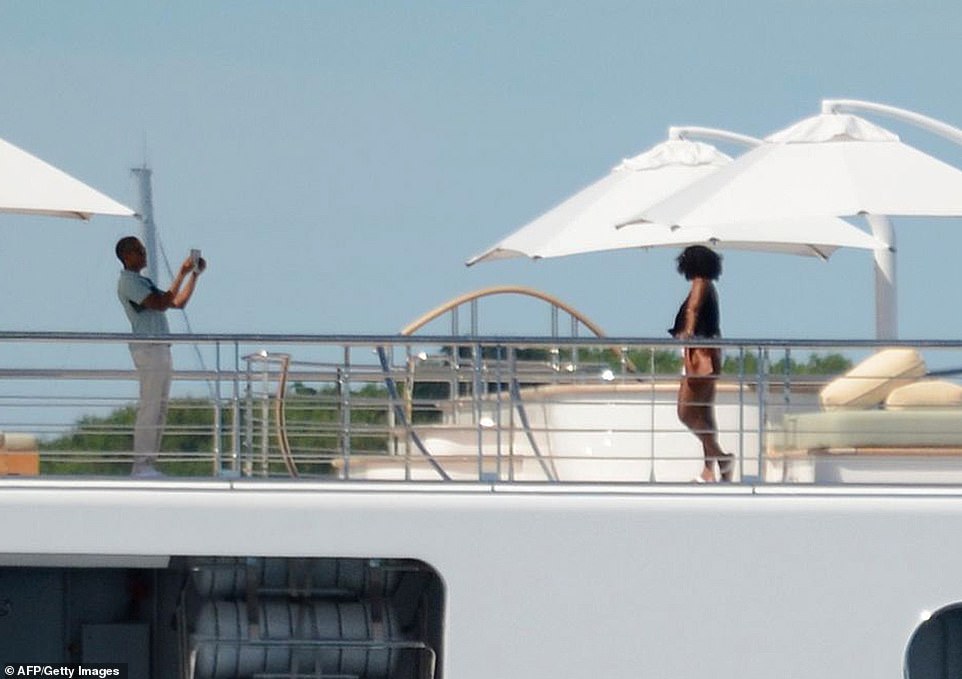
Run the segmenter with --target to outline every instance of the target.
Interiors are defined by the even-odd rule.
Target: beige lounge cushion
[[[917,350],[912,348],[887,348],[879,351],[862,361],[844,375],[832,381],[822,389],[819,396],[822,407],[826,409],[845,408],[864,408],[873,407],[883,402],[892,391],[913,381],[924,374],[926,369],[923,359]]]
[[[885,409],[904,409],[918,407],[943,408],[951,408],[962,407],[962,386],[945,380],[926,379],[911,383],[897,388],[890,393],[885,400]]]
[[[837,451],[872,448],[906,448],[906,454],[914,454],[929,449],[962,447],[962,418],[958,412],[948,409],[928,409],[920,408],[891,411],[875,409],[801,413],[785,416],[782,428],[772,431],[769,441],[773,450],[816,450],[833,449]]]
[[[10,452],[33,451],[37,450],[37,437],[32,434],[21,434],[14,432],[0,432],[0,452]]]
[[[14,433],[0,433],[0,451],[13,452],[28,452],[37,450],[37,440],[35,436],[31,434],[21,433]]]

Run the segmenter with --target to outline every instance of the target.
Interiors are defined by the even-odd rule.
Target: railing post
[[[412,352],[412,346],[408,343],[405,347],[405,397],[406,401],[404,412],[406,416],[406,421],[413,424],[414,406],[414,390],[417,366],[417,358]],[[394,406],[389,399],[387,408],[386,419],[388,430],[388,449],[386,453],[391,456],[397,456],[401,448],[397,434],[397,419]],[[409,460],[410,450],[410,436],[406,433],[404,446],[405,468],[405,480],[409,480],[410,468]],[[393,345],[390,354],[393,364]]]
[[[580,354],[578,345],[574,345],[572,348],[571,364],[576,370],[580,362]],[[579,322],[577,318],[573,316],[570,316],[571,329],[570,327],[571,336],[575,338],[579,336],[578,330],[579,326]]]
[[[506,347],[499,343],[495,348],[495,375],[496,389],[494,426],[495,432],[496,474],[499,481],[502,477],[502,420],[501,416],[502,412],[502,369]],[[513,481],[513,467],[512,460],[509,458],[509,467],[508,478]]]
[[[509,386],[508,448],[508,453],[511,464],[511,480],[514,480],[513,476],[514,456],[515,450],[514,446],[515,438],[515,411],[518,405],[515,395],[515,389]],[[514,384],[518,377],[517,368],[516,347],[512,345],[506,346],[510,385]]]
[[[656,415],[655,411],[657,406],[656,377],[656,370],[655,347],[649,347],[649,380],[650,384],[649,397],[650,401],[649,426],[650,469],[648,483],[656,483],[655,465],[656,461],[655,451],[656,430]]]
[[[476,342],[472,345],[473,357],[473,372],[472,395],[473,419],[477,434],[478,476],[479,481],[484,481],[483,436],[483,429],[481,424],[482,412],[482,379],[481,372],[482,350],[480,343]]]
[[[215,344],[215,366],[216,374],[214,396],[214,416],[213,439],[213,467],[212,472],[214,476],[219,476],[223,471],[222,448],[222,407],[221,403],[222,399],[221,386],[222,377],[221,366],[221,345],[218,340]]]
[[[744,396],[746,385],[745,358],[745,350],[744,345],[739,345],[739,353],[738,364],[739,368],[738,375],[739,390],[738,395],[739,419],[738,440],[739,479],[744,480],[745,457],[744,434],[745,410],[745,400]],[[761,462],[759,459],[758,475],[759,479],[761,475]]]
[[[792,361],[791,356],[792,352],[790,346],[785,346],[785,364],[783,372],[783,404],[787,413],[790,407],[791,399],[791,377]]]
[[[764,452],[766,448],[767,426],[766,422],[767,414],[766,410],[767,394],[767,378],[766,376],[768,356],[768,349],[760,345],[758,347],[757,376],[758,384],[757,388],[758,398],[758,448],[756,452],[759,468],[763,464]]]
[[[261,413],[262,429],[260,470],[262,476],[267,477],[269,474],[269,452],[270,430],[270,358],[265,353],[265,357],[262,378],[262,385],[263,391],[261,399]]]
[[[351,431],[351,421],[350,370],[351,362],[349,345],[344,345],[343,350],[343,369],[338,371],[338,390],[339,394],[338,405],[340,412],[340,446],[344,464],[345,479],[350,479]],[[393,357],[390,364],[393,365]]]
[[[412,363],[417,359],[412,354],[412,348],[410,344],[405,347],[407,363],[409,370],[408,376],[410,391],[406,396],[411,409],[407,413],[407,422],[409,427],[413,427],[414,419],[414,391],[416,371],[416,365]],[[412,428],[406,428],[404,442],[404,480],[409,482],[412,478],[412,457],[414,450],[412,443]],[[394,422],[395,409],[390,407],[391,421]],[[389,355],[391,358],[390,365],[393,365],[393,344]],[[456,388],[452,385],[451,389]]]
[[[240,467],[241,473],[249,476],[253,476],[254,460],[254,405],[253,401],[254,397],[253,383],[254,377],[251,360],[248,359],[246,366],[245,403],[246,420],[244,424],[245,454]],[[235,342],[235,354],[238,367],[240,358],[238,345]]]

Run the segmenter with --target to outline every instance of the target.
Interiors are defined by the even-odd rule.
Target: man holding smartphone
[[[198,276],[206,267],[206,262],[196,250],[184,260],[169,289],[163,292],[148,278],[139,273],[147,266],[147,255],[145,247],[136,237],[130,236],[118,240],[114,252],[123,265],[118,284],[118,296],[130,322],[134,336],[166,335],[170,333],[165,311],[171,308],[184,308],[193,294]],[[172,370],[170,344],[158,342],[131,342],[129,348],[138,373],[140,395],[134,432],[134,459],[131,475],[141,477],[158,477],[164,475],[155,468],[166,418]]]

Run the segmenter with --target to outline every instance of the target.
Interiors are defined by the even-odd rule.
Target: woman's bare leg
[[[710,482],[716,481],[714,465],[717,461],[723,481],[731,481],[733,473],[733,457],[722,450],[717,440],[717,428],[714,416],[714,405],[715,385],[714,378],[701,378],[683,377],[680,385],[678,401],[678,417],[692,431],[702,444],[704,459],[704,466],[700,476],[702,480]]]

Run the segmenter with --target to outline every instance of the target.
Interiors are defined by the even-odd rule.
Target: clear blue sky
[[[598,254],[534,262],[520,259],[466,267],[462,262],[595,179],[619,161],[664,140],[669,125],[706,125],[762,136],[816,112],[823,97],[860,98],[901,106],[962,126],[962,100],[955,73],[962,43],[962,3],[877,1],[591,2],[194,2],[4,0],[0,8],[0,135],[136,209],[137,189],[128,169],[147,160],[154,171],[155,216],[167,251],[175,265],[191,247],[202,247],[211,264],[189,309],[195,330],[205,332],[394,333],[415,317],[455,295],[494,284],[524,284],[555,295],[583,311],[612,335],[663,336],[686,287],[673,269],[674,250]],[[118,264],[111,251],[118,236],[138,231],[135,221],[98,217],[90,223],[0,215],[0,269],[5,273],[1,325],[5,329],[126,331],[126,320],[114,295]],[[841,251],[829,263],[774,255],[728,253],[721,285],[727,337],[870,337],[875,333],[870,254]],[[900,324],[903,337],[958,338],[962,321],[942,313],[946,292],[958,290],[955,259],[962,246],[962,220],[896,220],[899,242]],[[962,167],[962,152],[930,136],[875,118],[919,147]],[[546,324],[511,314],[482,330],[529,333],[545,331]]]

